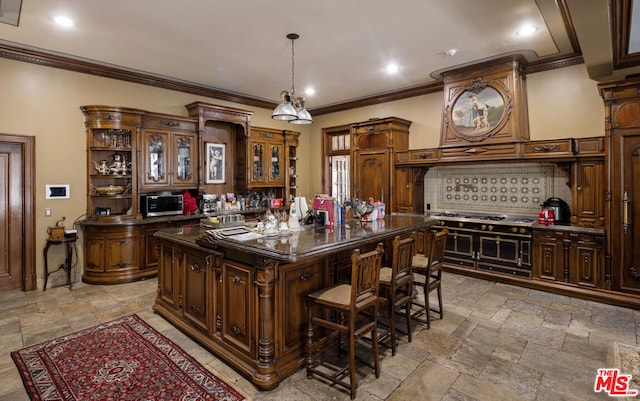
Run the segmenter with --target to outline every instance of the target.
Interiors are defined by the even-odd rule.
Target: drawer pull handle
[[[235,326],[232,327],[232,332],[237,335],[241,334],[242,332],[242,331],[239,327]]]
[[[557,150],[561,147],[559,145],[555,145],[553,146],[549,145],[545,145],[543,146],[532,146],[532,150],[535,152],[542,152],[547,153],[556,150]]]
[[[192,312],[196,315],[200,315],[201,310],[200,309],[200,308],[195,305],[192,305],[191,308]]]
[[[419,157],[423,159],[430,157],[432,157],[433,153],[422,153],[418,155],[420,156]]]
[[[240,278],[237,276],[235,276],[231,279],[232,283],[237,284],[240,282]]]
[[[179,126],[179,122],[175,121],[165,121],[164,125],[165,124],[167,126],[174,127]]]
[[[305,274],[302,274],[299,279],[301,281],[305,281],[309,279],[309,275]]]
[[[201,269],[199,265],[197,264],[191,264],[190,267],[192,271],[197,272],[201,272]]]
[[[128,245],[129,243],[129,241],[127,240],[121,240],[120,242],[119,240],[117,244],[120,245]]]

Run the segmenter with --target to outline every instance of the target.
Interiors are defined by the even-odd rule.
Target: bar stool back
[[[336,384],[349,389],[351,398],[355,398],[357,385],[355,364],[356,360],[355,347],[356,341],[371,332],[371,342],[373,350],[373,367],[377,379],[380,375],[380,369],[377,330],[379,276],[382,260],[383,246],[380,242],[375,250],[362,254],[357,248],[352,255],[352,272],[350,284],[338,284],[315,292],[308,295],[307,304],[308,320],[307,337],[307,377],[312,378],[314,374],[322,377]],[[331,373],[326,372],[326,365],[323,370],[313,357],[318,357],[313,338],[316,327],[322,327],[339,333],[341,347],[345,338],[348,343],[348,366],[335,370]],[[349,384],[342,379],[343,373],[349,370]]]
[[[442,267],[448,231],[446,227],[438,231],[431,231],[429,240],[429,244],[426,248],[428,251],[423,255],[417,255],[413,258],[412,269],[414,276],[414,284],[422,286],[424,293],[424,306],[414,301],[413,304],[412,319],[426,324],[428,329],[430,328],[431,318],[431,312],[437,312],[441,320],[443,317],[442,294],[441,289]],[[438,304],[438,309],[431,308],[429,300],[430,292],[437,290]],[[421,315],[425,315],[424,319]]]
[[[395,313],[404,307],[406,319],[408,342],[412,341],[411,332],[411,305],[413,298],[413,277],[411,268],[415,250],[416,233],[412,232],[402,240],[400,236],[396,236],[393,241],[393,248],[392,263],[391,267],[382,267],[380,274],[380,292],[387,300],[386,305],[386,309],[389,321],[389,336],[391,340],[392,355],[396,355],[396,340]]]

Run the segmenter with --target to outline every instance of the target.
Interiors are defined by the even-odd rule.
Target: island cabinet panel
[[[225,342],[230,343],[236,348],[251,356],[255,354],[254,344],[256,325],[251,318],[255,316],[255,309],[254,304],[256,296],[255,297],[253,282],[254,280],[252,268],[238,263],[225,260],[222,266],[223,295],[222,296],[222,337]]]
[[[180,296],[180,281],[179,277],[180,273],[181,258],[176,253],[176,246],[167,242],[162,242],[159,244],[158,295],[158,300],[171,309],[177,311],[181,308],[179,296]]]
[[[381,241],[388,250],[393,237],[418,230],[427,230],[437,222],[420,215],[399,215],[388,214],[383,222],[363,223],[353,219],[348,225],[339,225],[330,231],[323,228],[307,227],[276,239],[260,237],[241,241],[230,238],[215,238],[199,225],[159,230],[155,235],[160,245],[158,265],[158,295],[154,307],[155,311],[239,372],[261,390],[269,390],[305,366],[307,315],[305,299],[308,294],[350,277],[351,255],[356,248],[365,253]],[[314,333],[320,347],[328,348],[336,344],[339,338],[319,329]]]
[[[283,343],[282,341],[283,352],[288,352],[293,348],[298,349],[298,357],[302,358],[304,355],[304,340],[306,333],[305,331],[307,323],[307,312],[305,302],[305,298],[308,294],[321,289],[328,285],[329,278],[325,277],[326,267],[326,261],[321,259],[306,263],[289,265],[281,270],[281,278],[283,285],[281,288],[282,293],[277,295],[283,299],[288,299],[288,302],[281,304],[281,309],[279,313],[283,320],[282,332]]]
[[[185,249],[183,260],[184,262],[184,276],[182,293],[184,294],[184,318],[207,334],[213,330],[213,322],[209,294],[213,289],[212,255],[207,253],[189,249]]]

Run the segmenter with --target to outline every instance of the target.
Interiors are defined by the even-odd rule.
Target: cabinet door
[[[169,136],[169,131],[144,130],[142,138],[142,167],[143,171],[142,178],[142,186],[149,188],[167,186],[169,182],[168,162],[170,149]]]
[[[359,151],[356,158],[356,189],[355,193],[356,197],[365,200],[372,198],[376,201],[380,200],[386,202],[390,200],[389,195],[389,173],[389,155],[386,149],[381,151]]]
[[[304,264],[282,271],[282,278],[283,285],[281,288],[283,292],[280,299],[286,299],[288,303],[281,305],[281,313],[284,318],[283,333],[284,344],[285,350],[294,347],[300,348],[302,351],[306,338],[307,312],[304,299],[309,293],[319,290],[324,286],[323,272],[324,261]],[[304,354],[300,352],[300,358]]]
[[[85,237],[84,243],[84,247],[85,269],[90,271],[99,272],[104,272],[104,257],[105,259],[104,244],[105,242],[103,238],[93,238]]]
[[[594,235],[583,233],[571,233],[570,263],[571,269],[571,282],[581,286],[592,287],[598,287],[604,284],[604,273],[603,269],[604,263],[604,255],[603,251],[604,245],[604,236],[600,235]]]
[[[279,144],[269,144],[269,151],[270,157],[268,160],[268,167],[269,177],[268,179],[269,183],[283,185],[284,181],[285,172],[283,170],[285,163],[284,153],[283,152],[284,146]]]
[[[180,285],[179,276],[181,261],[177,256],[175,247],[171,244],[161,240],[160,245],[158,268],[158,285],[159,295],[158,299],[175,310],[179,310],[180,306],[179,303]]]
[[[534,257],[533,260],[533,276],[539,278],[550,280],[557,280],[562,281],[564,276],[563,257],[563,250],[562,233],[559,233],[559,239],[554,231],[535,231],[533,238]]]
[[[573,207],[574,224],[581,226],[599,228],[604,227],[604,172],[605,170],[603,161],[583,161],[575,164],[574,174]]]
[[[413,170],[410,168],[403,167],[399,168],[396,168],[395,175],[395,200],[397,207],[397,211],[401,213],[413,213],[413,208],[412,201],[413,197],[412,190],[413,192],[412,184]]]
[[[210,332],[209,321],[210,323],[209,293],[213,283],[209,283],[211,276],[208,254],[194,251],[187,249],[184,256],[184,287],[183,291],[184,305],[184,318],[205,332]]]
[[[266,143],[262,142],[250,142],[251,149],[250,154],[252,155],[251,170],[251,175],[250,179],[253,184],[266,183],[265,167],[265,163]]]
[[[129,269],[134,270],[139,270],[140,266],[140,259],[139,254],[141,247],[141,240],[139,236],[130,236],[132,237],[118,238],[107,238],[106,242],[107,250],[107,263],[106,267],[107,271],[114,270],[125,270]]]
[[[252,332],[255,328],[252,324],[252,319],[255,319],[253,304],[254,300],[252,286],[253,279],[251,271],[251,268],[225,261],[222,268],[223,290],[222,331],[223,340],[248,354],[253,355],[252,344],[254,343]]]
[[[171,181],[174,187],[195,187],[197,184],[197,175],[193,168],[198,168],[196,147],[197,141],[195,134],[177,133],[172,134],[173,148],[173,156],[171,169],[170,173]]]

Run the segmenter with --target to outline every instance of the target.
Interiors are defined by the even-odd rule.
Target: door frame
[[[29,136],[6,134],[0,133],[0,142],[9,143],[13,143],[21,145],[23,154],[23,181],[24,185],[23,192],[23,210],[24,216],[23,239],[23,259],[24,263],[21,281],[22,282],[21,289],[25,291],[37,290],[37,279],[35,257],[35,155],[35,137]]]

